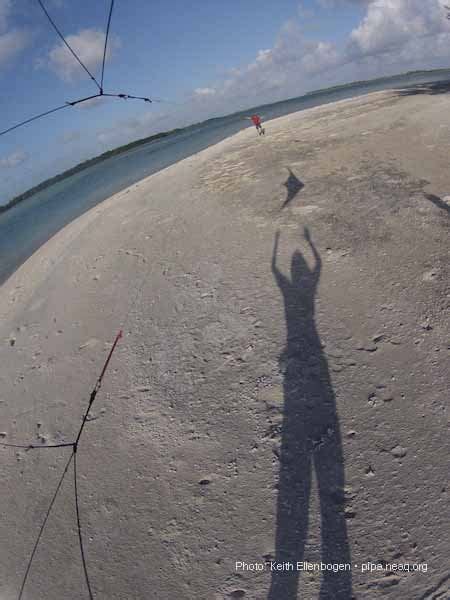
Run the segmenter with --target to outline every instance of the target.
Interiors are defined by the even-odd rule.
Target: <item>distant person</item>
[[[250,118],[253,123],[255,125],[257,132],[258,130],[259,135],[261,135],[265,134],[265,129],[262,127],[261,118],[259,115],[256,114],[250,117]]]

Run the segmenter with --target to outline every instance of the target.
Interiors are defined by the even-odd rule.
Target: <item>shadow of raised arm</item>
[[[314,257],[315,263],[312,273],[315,283],[317,283],[320,277],[322,265],[322,260],[318,251],[311,239],[309,230],[306,226],[304,229],[304,238],[308,243],[310,247]]]
[[[275,237],[271,266],[273,274],[276,280],[278,286],[283,293],[290,287],[290,282],[286,276],[280,271],[276,264],[278,251],[278,247],[280,235],[280,233],[278,230]]]

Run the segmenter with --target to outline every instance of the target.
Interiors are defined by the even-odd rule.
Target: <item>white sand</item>
[[[298,248],[312,266],[311,250],[302,236],[307,225],[323,262],[316,303],[316,325],[324,348],[336,400],[345,464],[348,537],[354,563],[380,560],[428,564],[428,574],[353,573],[353,590],[356,598],[418,599],[445,577],[450,544],[444,532],[448,522],[448,492],[444,489],[450,453],[444,425],[448,367],[446,337],[448,330],[448,213],[424,194],[443,199],[450,192],[450,95],[399,97],[389,91],[290,115],[267,123],[264,139],[251,128],[160,172],[103,202],[56,234],[0,288],[0,429],[8,442],[45,438],[48,443],[73,440],[91,391],[116,332],[123,326],[125,332],[98,396],[78,452],[81,509],[89,572],[96,597],[111,600],[142,598],[203,600],[267,598],[271,574],[235,573],[235,560],[256,561],[273,554],[284,393],[278,363],[286,332],[282,299],[272,276],[270,263],[275,231],[281,230],[279,266],[288,275],[291,254]],[[1,463],[0,596],[16,598],[31,551],[69,450],[17,451],[4,449]],[[77,599],[86,596],[76,533],[71,472],[68,474],[32,566],[23,599]],[[319,495],[313,482],[305,560],[320,560]],[[300,581],[299,598],[318,598],[318,576],[306,575]],[[304,186],[282,211],[289,189],[298,189],[300,180]],[[287,184],[289,169],[297,179]]]

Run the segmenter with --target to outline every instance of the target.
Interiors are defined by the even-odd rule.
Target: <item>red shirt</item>
[[[261,120],[259,116],[257,115],[253,115],[251,118],[251,119],[255,126],[261,124]]]

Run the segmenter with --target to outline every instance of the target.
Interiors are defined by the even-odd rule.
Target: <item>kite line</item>
[[[109,13],[108,18],[105,38],[105,42],[103,55],[102,66],[101,76],[100,91],[103,91],[104,72],[105,66],[105,61],[106,57],[108,40],[110,27],[112,15],[114,4],[114,0],[111,0]]]
[[[57,497],[69,467],[74,455],[73,450],[66,464],[63,472],[58,482],[58,484],[48,508],[43,522],[40,528],[39,533],[37,537],[29,560],[27,566],[21,585],[18,597],[18,600],[22,599],[23,594],[28,577],[33,561],[35,555],[41,538],[43,534],[46,524],[50,516],[52,509]]]
[[[43,0],[37,0],[42,10],[60,38],[71,53],[80,65],[86,72],[89,76],[95,83],[101,91],[101,86],[93,75],[79,57],[69,44],[53,20],[47,10],[42,1]]]
[[[16,448],[21,448],[25,450],[71,447],[72,451],[57,485],[40,528],[25,570],[17,600],[22,600],[25,588],[31,569],[32,564],[45,528],[62,485],[71,463],[73,462],[74,492],[77,527],[77,531],[84,578],[88,592],[89,600],[96,600],[91,585],[87,567],[86,553],[84,547],[80,513],[77,464],[77,454],[80,438],[97,394],[101,387],[103,379],[119,340],[123,337],[123,331],[129,321],[146,282],[146,278],[144,274],[138,283],[134,296],[127,311],[127,317],[121,322],[122,328],[116,336],[104,364],[101,372],[91,392],[88,406],[83,415],[82,421],[75,440],[67,443],[38,445],[32,444],[20,444],[8,443],[0,441],[0,446]]]
[[[103,97],[115,97],[127,100],[128,99],[136,99],[151,103],[156,102],[164,102],[161,100],[153,100],[149,98],[136,96],[128,94],[124,94],[98,93],[90,96],[72,101],[68,101],[64,104],[48,111],[41,113],[14,125],[0,132],[0,136],[5,134],[20,127],[50,114],[69,107],[73,107],[84,102],[97,98]]]
[[[24,444],[0,442],[0,446],[27,450],[35,450],[71,447],[71,452],[49,504],[28,560],[18,595],[18,600],[22,600],[31,569],[44,531],[65,478],[72,463],[73,463],[73,482],[77,528],[81,559],[85,582],[90,600],[94,600],[94,596],[89,578],[81,522],[78,484],[77,455],[80,439],[96,396],[100,389],[111,358],[122,335],[122,329],[116,336],[101,372],[91,392],[88,405],[83,415],[82,421],[74,441],[65,443],[51,444]],[[97,87],[98,92],[89,96],[66,102],[64,104],[31,117],[0,132],[0,136],[41,118],[66,108],[75,106],[103,96],[128,100],[139,100],[150,103],[155,102],[167,102],[161,99],[151,99],[147,97],[124,93],[112,93],[104,91],[103,86],[110,28],[114,4],[114,0],[111,0],[107,24],[103,53],[100,84],[67,41],[48,12],[42,1],[38,0],[39,5],[56,32],[70,52]],[[145,278],[143,275],[141,284],[137,286],[134,301],[131,305],[131,309],[135,305],[145,283]]]
[[[89,600],[94,600],[94,597],[91,586],[88,573],[83,542],[79,503],[78,484],[77,465],[76,461],[79,442],[90,411],[94,402],[96,396],[101,387],[103,379],[113,354],[119,341],[123,334],[121,329],[116,336],[101,372],[92,390],[88,406],[84,413],[81,425],[78,431],[76,438],[73,442],[58,444],[40,445],[26,444],[12,444],[0,442],[0,446],[19,448],[23,448],[27,450],[34,449],[67,447],[71,447],[72,451],[61,476],[48,508],[44,519],[42,523],[27,565],[18,596],[18,600],[22,600],[23,595],[33,561],[46,525],[70,465],[73,460],[74,485],[75,507],[76,511],[77,529],[84,576],[89,595]]]
[[[25,125],[68,107],[72,107],[96,98],[109,97],[124,99],[139,100],[149,103],[158,102],[166,102],[165,100],[159,99],[151,99],[145,96],[139,96],[126,93],[113,93],[105,92],[103,86],[110,28],[115,0],[111,0],[107,22],[102,60],[101,75],[100,84],[98,81],[68,42],[49,13],[42,0],[37,0],[38,3],[51,25],[72,55],[94,83],[98,89],[98,93],[87,97],[65,102],[64,104],[28,118],[5,129],[0,132],[0,136],[4,135]]]

